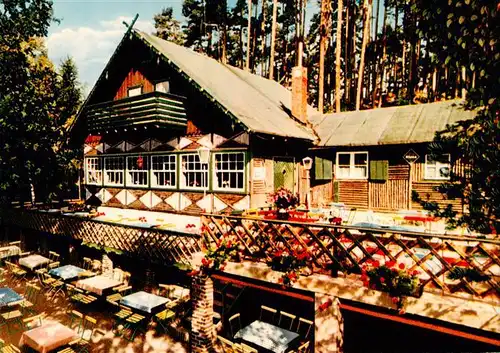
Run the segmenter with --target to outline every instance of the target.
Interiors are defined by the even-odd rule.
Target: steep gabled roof
[[[414,105],[391,107],[358,111],[329,114],[313,117],[315,129],[320,138],[319,146],[325,147],[342,146],[371,146],[378,145],[419,143],[432,141],[436,132],[444,129],[447,124],[453,124],[459,121],[474,119],[476,111],[465,110],[460,99],[442,102]]]
[[[291,104],[291,92],[276,82],[241,70],[232,66],[223,64],[207,56],[175,44],[137,30],[131,30],[134,34],[164,57],[169,64],[173,65],[237,119],[247,127],[249,131],[287,137],[311,140],[315,139],[313,131],[290,116]],[[314,109],[309,107],[310,114],[314,114]]]

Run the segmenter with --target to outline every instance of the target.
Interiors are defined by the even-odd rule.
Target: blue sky
[[[61,20],[60,24],[54,23],[50,28],[47,42],[49,57],[57,65],[68,56],[74,57],[85,92],[89,92],[120,40],[126,29],[122,22],[125,21],[130,23],[135,14],[140,14],[135,27],[146,32],[153,32],[154,28],[152,17],[164,7],[172,7],[176,18],[182,21],[184,20],[181,13],[182,5],[182,0],[80,0],[54,0],[54,16]],[[309,19],[314,9],[316,0],[310,0],[307,9]],[[228,0],[230,7],[236,0]]]

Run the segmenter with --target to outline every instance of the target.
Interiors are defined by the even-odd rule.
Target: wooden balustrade
[[[241,252],[247,260],[268,262],[276,252],[307,255],[309,270],[315,273],[326,273],[334,276],[339,272],[346,274],[360,274],[364,265],[378,261],[381,265],[388,261],[394,261],[398,264],[404,264],[405,269],[411,272],[417,271],[422,286],[427,290],[438,289],[445,293],[467,293],[485,299],[500,300],[500,241],[496,239],[487,239],[449,235],[437,235],[425,233],[404,232],[322,224],[300,223],[208,214],[202,218],[202,231],[208,246],[217,246],[218,241],[228,237],[240,243]],[[469,280],[465,277],[451,280],[447,275],[457,267],[471,269],[477,273],[487,275],[487,279],[481,282]]]

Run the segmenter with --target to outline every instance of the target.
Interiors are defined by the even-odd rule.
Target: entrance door
[[[278,188],[283,187],[293,192],[295,184],[295,162],[293,157],[274,157],[274,189],[277,190]]]

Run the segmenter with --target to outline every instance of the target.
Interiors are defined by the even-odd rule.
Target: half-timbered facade
[[[266,205],[266,195],[281,185],[299,193],[298,165],[315,137],[307,124],[292,116],[291,92],[277,83],[218,62],[208,57],[131,28],[122,40],[89,96],[77,119],[75,130],[85,137],[83,183],[86,202],[97,205],[153,211],[224,212]]]

